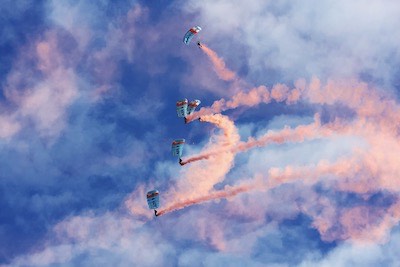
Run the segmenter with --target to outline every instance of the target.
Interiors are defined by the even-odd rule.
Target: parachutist
[[[201,117],[200,117],[197,119],[201,122],[202,122]]]
[[[184,164],[181,158],[179,159],[179,163],[182,167]]]
[[[157,214],[157,210],[154,210],[156,218],[158,215]]]
[[[185,124],[189,123],[188,122],[186,116],[184,119]]]
[[[197,43],[197,44],[199,48],[202,48],[202,46],[199,40]]]

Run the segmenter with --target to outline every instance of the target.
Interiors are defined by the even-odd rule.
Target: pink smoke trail
[[[329,174],[340,176],[342,176],[357,170],[354,166],[354,162],[351,160],[345,159],[347,160],[340,160],[334,164],[330,164],[324,161],[320,162],[317,166],[298,167],[288,166],[282,170],[275,168],[270,169],[268,175],[264,176],[257,175],[252,181],[248,181],[241,185],[233,186],[225,186],[224,190],[210,192],[205,195],[193,198],[190,198],[175,202],[158,212],[159,216],[191,206],[199,204],[213,200],[233,197],[240,194],[256,190],[263,191],[271,189],[285,183],[301,179],[309,183],[315,183],[322,176]]]
[[[161,210],[158,212],[158,216],[160,216],[164,215],[173,211],[176,211],[184,208],[190,206],[213,200],[232,197],[237,195],[241,193],[247,192],[252,188],[251,186],[243,185],[244,186],[231,187],[225,186],[225,190],[212,192],[204,196],[196,197],[198,198],[189,199],[174,203],[166,208]]]
[[[178,180],[176,184],[177,193],[174,196],[174,199],[178,199],[187,196],[188,192],[194,197],[205,193],[212,189],[215,184],[223,181],[227,172],[232,168],[235,155],[228,151],[226,153],[221,153],[219,157],[205,164],[193,164],[186,168],[182,169],[184,178]],[[204,116],[204,120],[213,124],[222,131],[213,137],[208,145],[203,150],[207,152],[215,151],[217,148],[222,147],[229,148],[237,145],[240,139],[237,129],[232,121],[226,116],[219,114]],[[191,190],[192,188],[196,188],[196,190]],[[184,193],[178,193],[179,192],[186,192]]]
[[[277,102],[282,102],[286,101],[287,104],[292,104],[297,102],[301,98],[302,89],[298,88],[288,89],[290,88],[283,84],[276,84],[270,89],[263,85],[251,89],[250,91],[246,92],[241,91],[236,94],[229,100],[223,98],[214,102],[210,107],[202,107],[199,111],[194,113],[186,118],[188,123],[205,115],[208,115],[216,113],[220,113],[227,110],[233,109],[244,106],[247,107],[253,107],[263,103],[267,104],[274,100]]]
[[[339,129],[343,132],[346,129],[345,124],[341,124],[339,121],[321,126],[319,116],[320,115],[316,114],[314,123],[307,125],[300,125],[293,129],[288,127],[276,132],[270,131],[261,137],[257,139],[250,137],[247,142],[241,142],[232,148],[220,147],[212,151],[202,153],[183,160],[181,164],[183,165],[202,160],[206,160],[219,154],[228,151],[233,153],[244,152],[256,147],[263,147],[272,143],[281,144],[287,142],[301,142],[312,139],[328,137],[338,133]]]
[[[231,126],[235,125],[231,121],[226,119],[226,117],[219,114],[215,114],[213,115],[206,115],[202,117],[202,122],[207,122],[211,123],[215,125],[219,128],[223,130],[226,140],[218,146],[216,145],[213,149],[209,149],[205,154],[198,159],[195,159],[196,157],[191,158],[187,160],[182,160],[181,164],[182,166],[192,162],[207,158],[212,155],[220,154],[221,153],[230,151],[233,144],[237,144],[239,142],[239,138],[237,134],[232,134],[237,129]],[[222,150],[219,148],[223,148]]]
[[[232,71],[227,68],[226,67],[225,62],[218,56],[216,52],[211,49],[204,44],[202,44],[201,48],[204,53],[209,57],[219,78],[225,81],[232,81],[236,78],[236,74]]]

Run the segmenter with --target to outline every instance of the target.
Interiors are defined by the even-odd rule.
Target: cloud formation
[[[23,246],[0,249],[0,262],[6,266],[97,265],[184,266],[274,266],[347,265],[353,262],[367,266],[397,262],[396,254],[391,252],[399,240],[397,232],[400,219],[398,165],[399,104],[397,97],[398,81],[396,77],[399,5],[394,2],[372,1],[369,6],[359,1],[352,3],[344,1],[267,2],[255,0],[244,3],[224,1],[177,1],[167,4],[121,1],[95,5],[83,0],[62,3],[54,0],[46,9],[47,26],[21,47],[11,66],[3,76],[0,120],[1,154],[1,209],[6,211],[0,226],[0,232],[5,234],[1,244],[17,239]],[[188,119],[202,118],[187,125],[175,118],[174,103],[185,92],[188,98],[200,97],[205,106]],[[195,20],[202,26],[201,41],[206,44],[201,51],[195,46],[180,48],[181,36]],[[169,157],[170,140],[179,136],[187,139],[182,167]],[[158,188],[161,195],[160,217],[155,218],[144,202],[146,191]],[[370,252],[367,257],[358,256],[365,250]]]

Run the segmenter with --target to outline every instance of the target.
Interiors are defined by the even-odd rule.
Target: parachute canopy
[[[200,104],[202,102],[199,100],[194,100],[188,103],[188,101],[185,97],[185,99],[178,101],[177,101],[176,105],[177,113],[178,117],[185,117],[186,119],[186,116],[191,115]]]
[[[174,156],[179,156],[177,157],[181,158],[183,150],[183,147],[185,143],[185,139],[177,139],[172,142],[172,149],[171,149],[173,157]]]
[[[159,191],[157,190],[153,190],[148,192],[147,193],[147,202],[150,210],[151,209],[155,209],[159,208]]]
[[[194,36],[195,35],[199,32],[201,31],[201,27],[199,26],[195,26],[188,30],[184,37],[183,42],[187,45],[191,44],[190,43],[190,42]]]
[[[187,116],[188,100],[186,99],[182,99],[184,100],[177,101],[176,106],[177,113],[178,117],[185,117]]]
[[[202,102],[199,100],[195,100],[191,101],[188,105],[187,111],[187,115],[191,115],[200,104]]]

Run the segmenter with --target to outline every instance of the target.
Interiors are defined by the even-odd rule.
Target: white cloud
[[[2,116],[3,118],[7,117],[8,122],[5,129],[9,129],[9,135],[13,135],[22,129],[28,127],[32,124],[39,134],[44,137],[57,137],[64,128],[66,122],[68,109],[78,96],[78,83],[79,79],[73,67],[76,63],[73,59],[75,54],[65,55],[61,49],[62,37],[55,31],[50,30],[44,33],[44,37],[39,38],[20,50],[19,56],[15,61],[11,70],[7,76],[5,84],[5,95],[8,103],[7,108],[7,114]]]
[[[383,245],[373,244],[365,245],[347,242],[341,244],[323,257],[319,257],[317,258],[304,260],[299,266],[303,267],[310,266],[320,266],[324,267],[335,266],[339,267],[356,266],[364,266],[368,267],[379,266],[396,266],[400,259],[397,251],[400,244],[400,235],[399,235],[398,229],[393,231],[391,239],[388,243]]]

